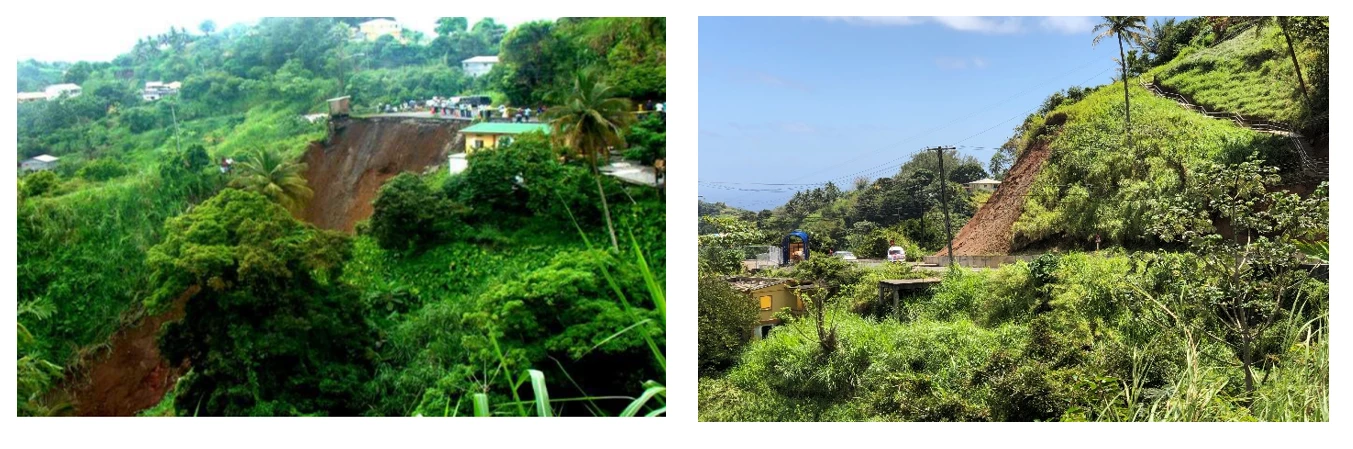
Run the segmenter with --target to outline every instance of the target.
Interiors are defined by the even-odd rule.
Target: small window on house
[[[759,297],[760,306],[761,310],[766,311],[770,310],[772,305],[772,297],[768,295]]]
[[[475,139],[473,142],[473,148],[478,149],[484,148],[483,147],[483,140],[479,139]]]

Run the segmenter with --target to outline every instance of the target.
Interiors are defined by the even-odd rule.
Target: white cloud
[[[1091,31],[1096,22],[1093,17],[1085,16],[1051,16],[1040,19],[1040,26],[1047,30],[1068,34],[1087,33]]]
[[[967,58],[955,57],[940,57],[935,60],[935,64],[942,69],[947,70],[962,70],[970,68],[981,69],[987,67],[988,63],[985,59],[978,57]]]
[[[945,16],[927,17],[905,16],[880,17],[875,16],[828,16],[821,19],[865,26],[909,26],[930,23],[934,23],[954,30],[987,34],[1011,34],[1029,31],[1032,27],[1026,26],[1032,22],[1036,22],[1037,28],[1045,31],[1070,34],[1088,32],[1095,24],[1094,18],[1085,16],[1053,16],[1037,18],[984,16]]]

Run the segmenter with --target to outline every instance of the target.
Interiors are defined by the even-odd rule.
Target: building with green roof
[[[548,135],[550,131],[549,125],[538,123],[504,123],[482,122],[460,130],[460,132],[465,138],[465,153],[469,154],[484,148],[496,148],[497,146],[509,144],[516,135],[533,132],[540,132]]]

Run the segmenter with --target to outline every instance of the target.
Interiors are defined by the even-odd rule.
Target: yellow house
[[[774,314],[784,308],[788,308],[796,315],[806,313],[806,306],[799,293],[800,289],[811,288],[811,285],[801,286],[795,280],[787,278],[741,277],[731,277],[726,279],[734,289],[744,293],[759,306],[758,320],[752,329],[754,339],[764,338],[773,326],[781,324],[781,320],[775,318]]]
[[[460,132],[464,137],[466,155],[482,149],[495,148],[501,145],[507,145],[518,135],[531,132],[539,132],[549,135],[550,125],[535,123],[499,123],[483,122],[464,128]]]
[[[363,35],[366,40],[373,41],[384,35],[391,35],[397,40],[402,41],[401,28],[397,22],[387,19],[376,19],[364,22],[358,25],[359,32]]]

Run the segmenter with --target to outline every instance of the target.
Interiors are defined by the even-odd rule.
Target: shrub
[[[372,204],[373,211],[368,230],[382,248],[393,250],[407,250],[431,243],[454,233],[466,231],[461,219],[464,208],[432,189],[415,174],[403,173],[385,182]]]
[[[104,181],[122,176],[128,173],[127,167],[114,159],[106,158],[100,158],[86,164],[78,170],[77,175],[78,177],[93,181]]]
[[[699,361],[701,373],[707,373],[721,370],[731,365],[737,358],[751,337],[751,327],[757,322],[758,306],[745,295],[733,289],[726,281],[714,276],[701,276],[698,285]]]
[[[42,170],[23,176],[20,191],[23,197],[29,198],[42,196],[56,190],[60,183],[59,177],[50,171],[46,170]]]

